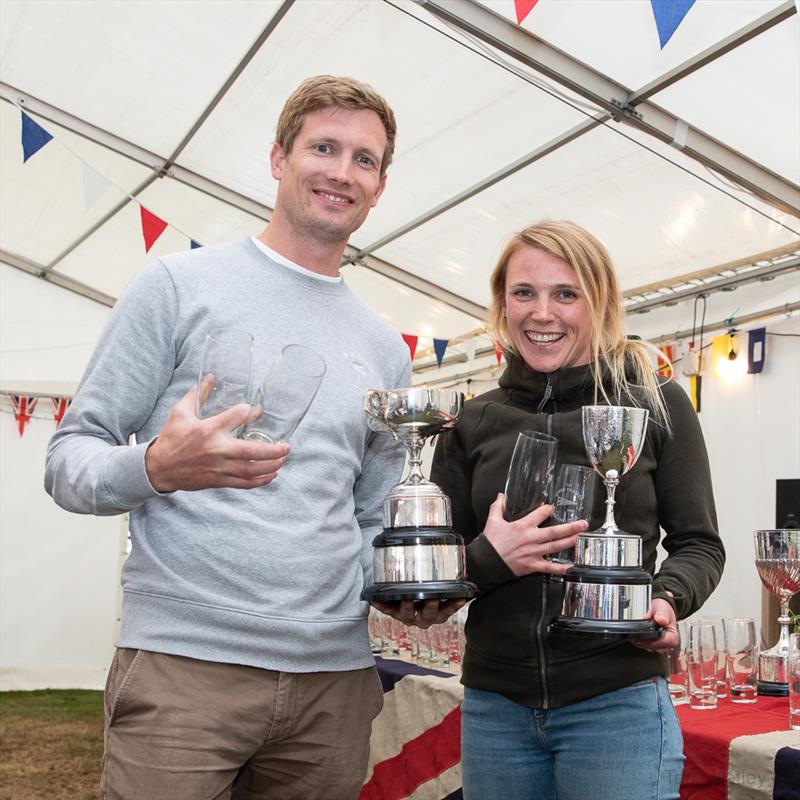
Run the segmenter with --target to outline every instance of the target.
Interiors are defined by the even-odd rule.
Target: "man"
[[[403,340],[351,293],[338,273],[344,247],[382,195],[395,143],[395,117],[386,102],[369,87],[350,79],[321,76],[305,81],[286,102],[270,157],[272,175],[279,183],[273,218],[258,238],[163,257],[137,276],[117,303],[68,412],[47,450],[46,489],[61,506],[76,512],[102,515],[129,512],[132,550],[123,570],[123,624],[106,687],[106,748],[103,765],[103,798],[172,800],[233,797],[308,800],[346,800],[357,795],[365,774],[371,722],[382,706],[382,692],[370,653],[361,590],[371,577],[371,540],[381,527],[382,500],[400,476],[404,456],[387,435],[370,432],[361,402],[366,389],[410,385],[410,360]],[[258,382],[281,348],[292,341],[309,345],[324,358],[328,370],[317,396],[289,445],[237,440],[232,433],[249,417],[244,403],[203,420],[196,415],[196,382],[204,341],[210,329],[237,328],[255,335],[253,378]]]

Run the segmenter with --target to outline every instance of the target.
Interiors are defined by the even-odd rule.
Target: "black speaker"
[[[776,484],[776,520],[775,527],[779,529],[787,528],[792,529],[800,529],[800,479],[777,479]]]

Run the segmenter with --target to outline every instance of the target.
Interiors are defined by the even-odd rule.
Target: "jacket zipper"
[[[548,588],[546,576],[541,575],[541,605],[539,617],[535,625],[535,634],[539,663],[539,672],[542,689],[542,708],[549,709],[549,696],[547,680],[547,671],[543,633],[546,611]],[[542,414],[542,410],[552,394],[552,386],[548,375],[546,388],[542,401],[539,405],[538,412]],[[552,428],[553,418],[552,414],[547,414],[547,433],[552,435]]]

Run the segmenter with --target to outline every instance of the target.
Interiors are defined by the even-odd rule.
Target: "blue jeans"
[[[682,733],[663,678],[651,679],[558,709],[530,709],[491,692],[465,688],[462,709],[462,771],[464,800],[677,800],[684,761]]]

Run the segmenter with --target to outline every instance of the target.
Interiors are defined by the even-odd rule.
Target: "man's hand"
[[[396,619],[406,624],[426,629],[433,625],[443,623],[453,614],[465,604],[466,600],[460,599],[458,600],[441,600],[415,601],[407,600],[396,603],[388,603],[374,602],[370,604],[383,613]]]
[[[285,444],[273,444],[240,440],[233,437],[232,432],[253,416],[249,405],[239,404],[217,415],[199,420],[195,412],[196,386],[192,388],[173,408],[158,437],[152,443],[145,454],[145,468],[151,484],[159,492],[182,490],[190,491],[221,487],[247,489],[269,484],[275,477],[291,448]]]
[[[650,608],[644,619],[652,619],[663,629],[663,633],[659,638],[651,639],[631,640],[633,645],[647,651],[659,653],[665,653],[679,644],[679,637],[675,612],[669,602],[660,598],[652,599]]]
[[[503,514],[504,496],[500,494],[491,506],[483,534],[517,577],[533,573],[548,573],[562,576],[572,565],[551,562],[544,557],[575,546],[578,534],[588,528],[586,520],[544,527],[539,527],[553,512],[553,505],[543,505],[521,519],[511,522],[505,520]]]

